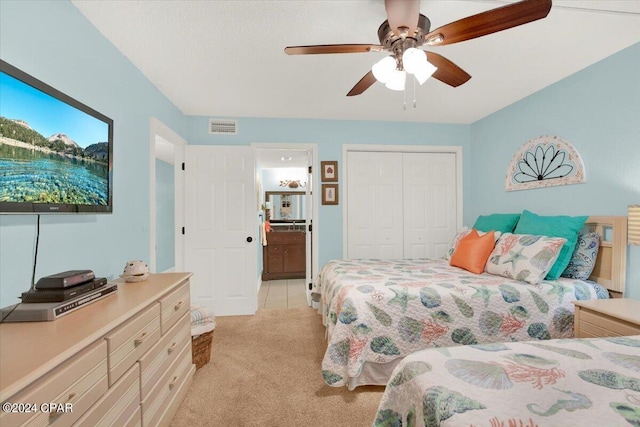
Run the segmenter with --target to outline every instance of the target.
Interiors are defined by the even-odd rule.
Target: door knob
[[[250,243],[251,242],[253,241],[253,238],[250,236],[246,238],[246,241]]]

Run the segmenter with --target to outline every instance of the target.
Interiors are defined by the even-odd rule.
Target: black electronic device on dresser
[[[99,288],[107,284],[107,278],[95,278],[94,272],[90,270],[71,270],[43,277],[37,282],[33,288],[26,292],[23,292],[21,298],[22,303],[40,303],[63,302],[75,298]]]
[[[0,309],[0,316],[2,323],[17,322],[51,321],[117,292],[118,288],[117,283],[108,283],[107,278],[96,278],[94,272],[90,270],[72,270],[44,277],[32,286],[30,290],[22,293],[20,303]]]
[[[99,288],[107,284],[107,278],[95,278],[80,284],[63,288],[49,288],[41,289],[37,288],[23,293],[21,299],[22,303],[29,303],[62,302],[76,297]]]
[[[35,285],[35,289],[61,289],[77,285],[83,284],[95,278],[94,272],[90,270],[70,270],[64,272],[58,273],[40,278]]]

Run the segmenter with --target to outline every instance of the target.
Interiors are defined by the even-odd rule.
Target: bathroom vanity
[[[301,230],[298,224],[296,230],[290,226],[282,226],[274,225],[272,230],[267,235],[267,246],[263,246],[263,266],[262,281],[284,279],[305,278],[306,266],[306,256],[304,223]]]

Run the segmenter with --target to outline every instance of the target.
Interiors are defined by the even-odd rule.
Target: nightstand
[[[611,298],[613,299],[594,300],[574,301],[575,308],[574,327],[574,334],[576,338],[606,337],[640,335],[640,300],[621,298]]]

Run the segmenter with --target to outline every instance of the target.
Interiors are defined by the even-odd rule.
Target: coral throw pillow
[[[479,274],[483,272],[487,261],[495,246],[494,232],[490,231],[480,236],[474,228],[466,237],[462,238],[456,247],[450,261],[450,265],[462,268],[473,273]]]

